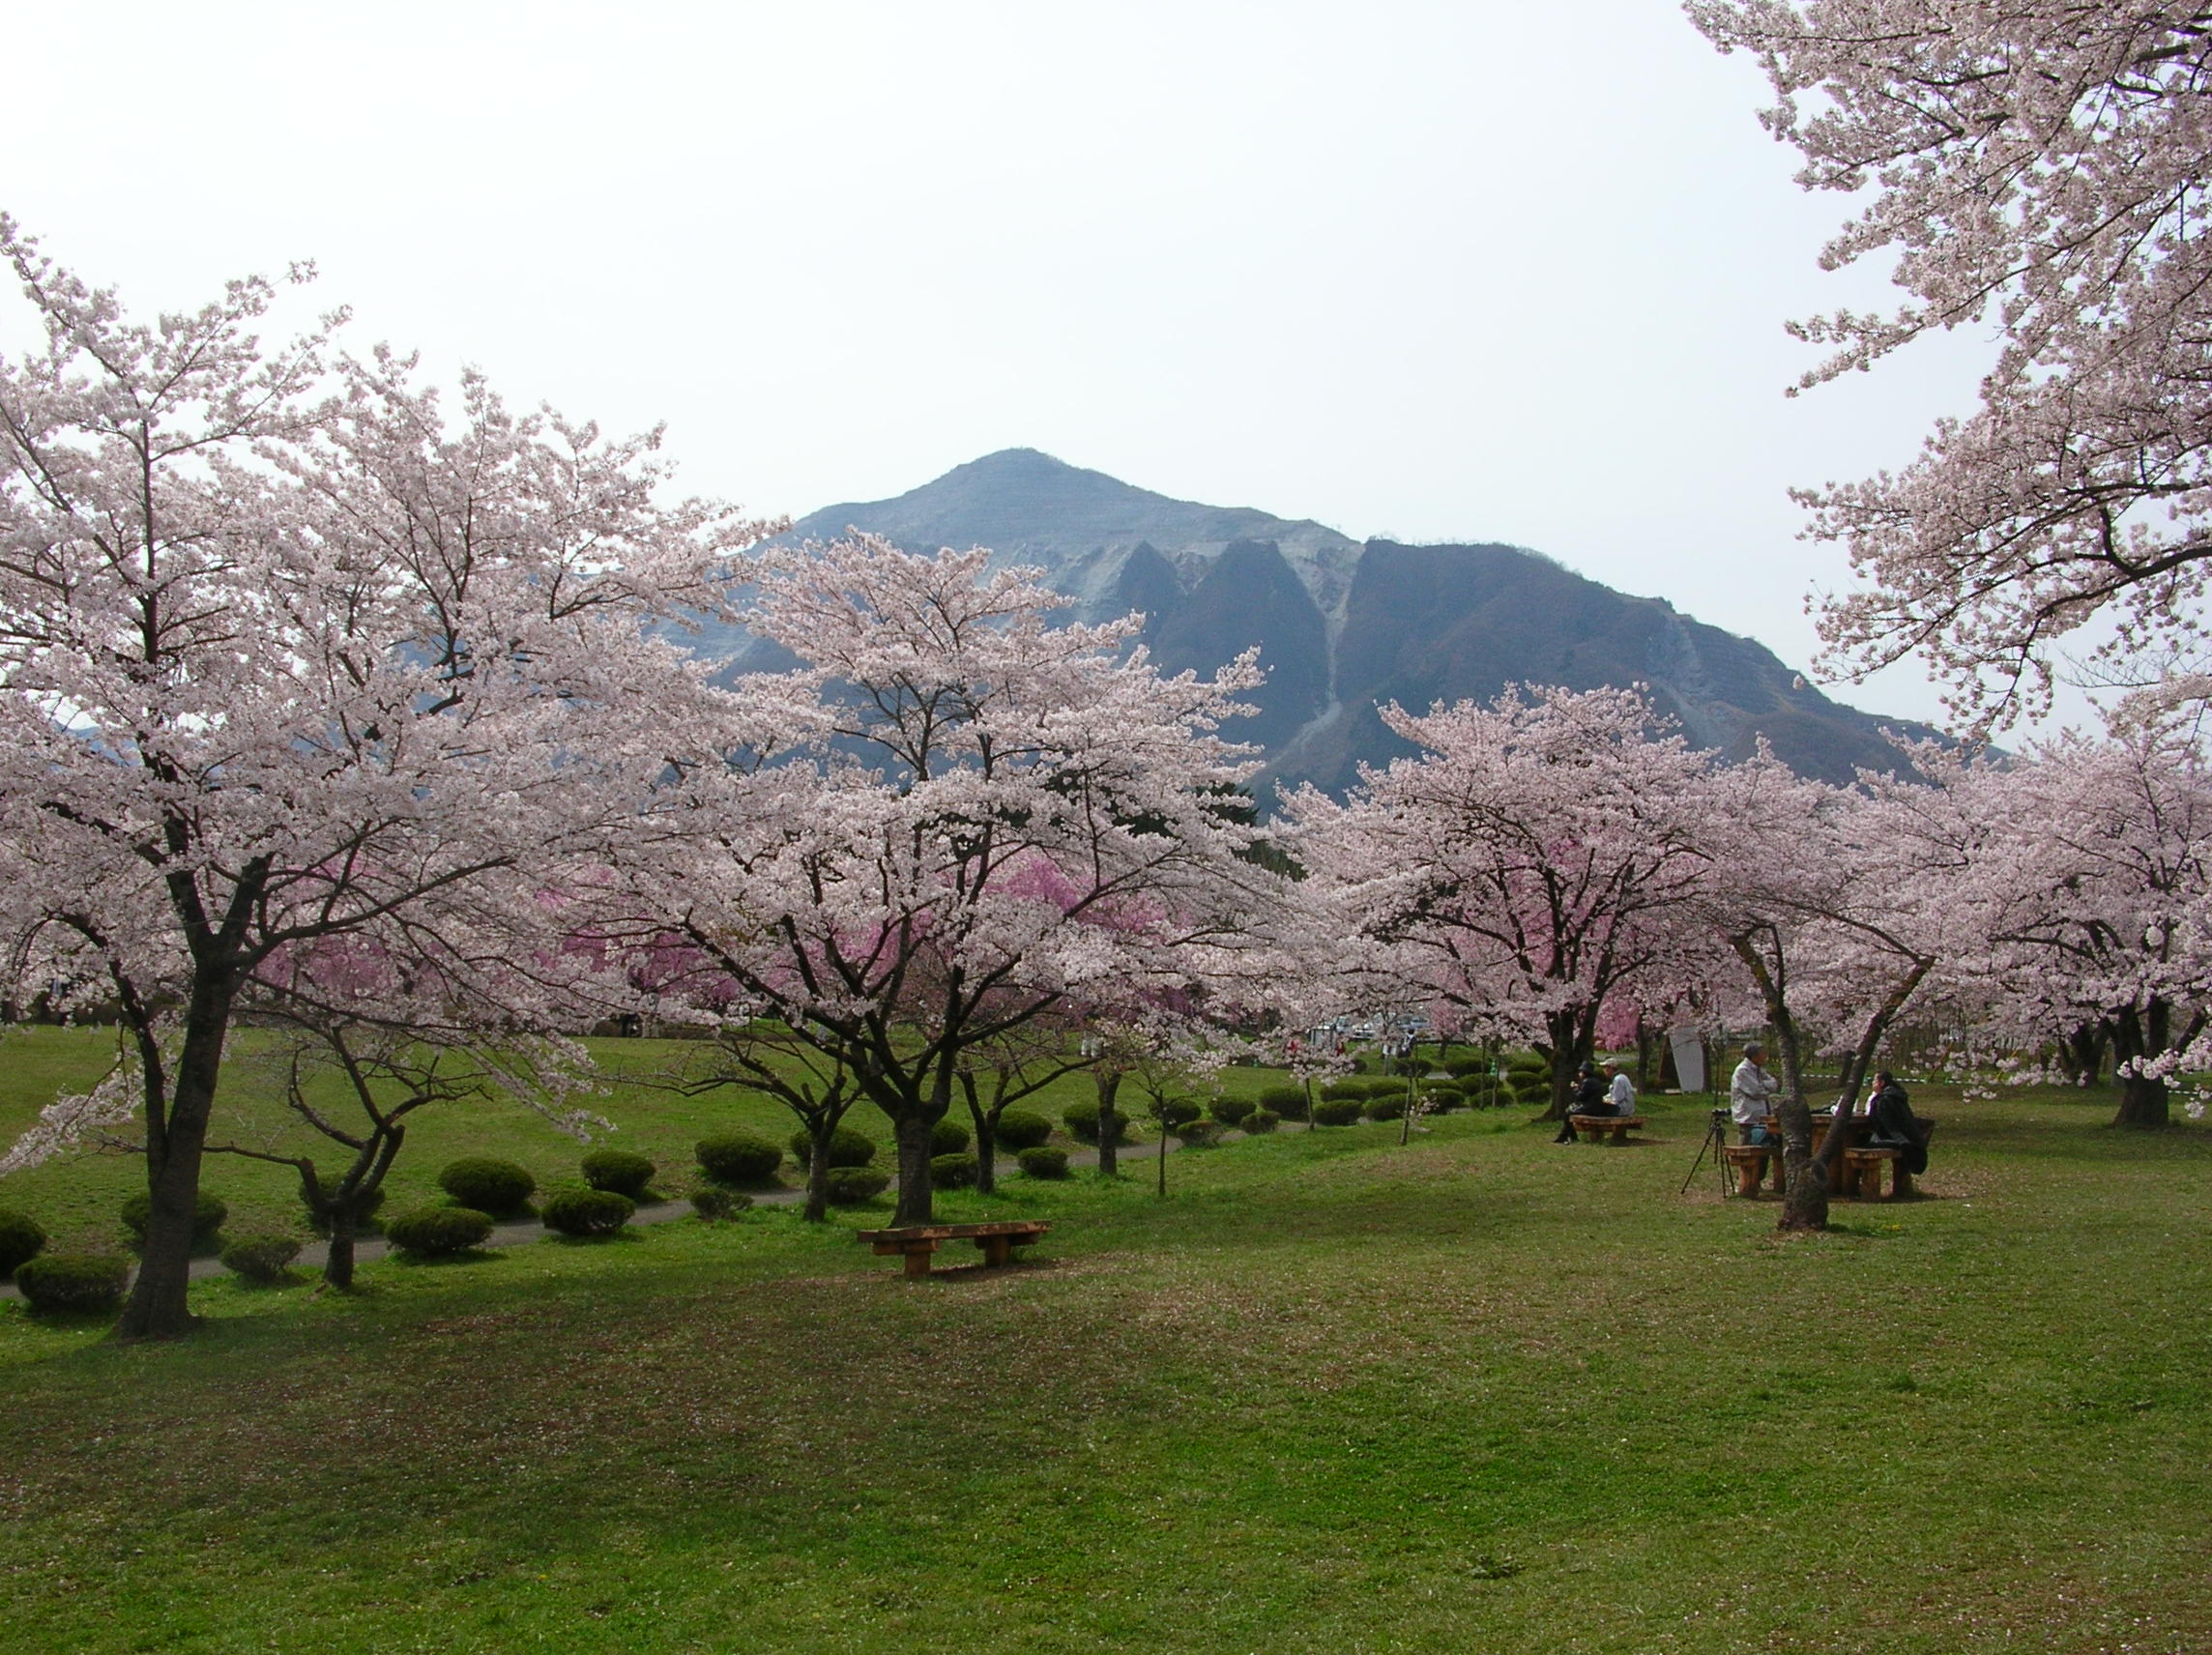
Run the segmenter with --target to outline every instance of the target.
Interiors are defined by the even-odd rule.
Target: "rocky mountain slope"
[[[1409,546],[1385,540],[1355,541],[1320,524],[1171,499],[1024,449],[981,457],[893,500],[830,506],[795,525],[794,537],[826,539],[859,527],[914,550],[986,545],[1004,563],[1037,564],[1085,621],[1142,611],[1147,640],[1163,668],[1208,670],[1256,644],[1270,677],[1241,736],[1268,756],[1262,782],[1311,780],[1334,792],[1353,784],[1359,762],[1382,763],[1410,749],[1382,725],[1377,707],[1393,701],[1420,711],[1439,701],[1492,698],[1513,682],[1586,688],[1642,682],[1695,743],[1740,757],[1761,734],[1801,773],[1842,781],[1859,766],[1894,766],[1879,721],[1806,686],[1763,646],[1683,616],[1664,600],[1624,595],[1526,549],[1495,544]],[[710,646],[742,661],[761,658],[745,637],[723,636]]]

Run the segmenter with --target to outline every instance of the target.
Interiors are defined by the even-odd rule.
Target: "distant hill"
[[[1163,669],[1210,671],[1252,645],[1270,673],[1254,716],[1234,733],[1262,746],[1268,762],[1260,783],[1309,781],[1338,793],[1356,781],[1356,767],[1412,750],[1383,727],[1377,707],[1394,701],[1419,711],[1440,701],[1489,700],[1513,682],[1587,688],[1642,682],[1695,744],[1743,757],[1761,734],[1794,769],[1830,781],[1849,780],[1856,766],[1892,768],[1897,760],[1877,719],[1810,688],[1763,646],[1679,614],[1665,600],[1625,595],[1523,548],[1495,544],[1409,546],[1382,539],[1359,542],[1320,524],[1171,499],[1026,449],[986,455],[893,500],[830,506],[795,524],[792,538],[829,539],[859,527],[913,550],[987,545],[1001,564],[1035,564],[1087,622],[1142,611],[1147,640]],[[765,653],[744,635],[711,639],[709,647],[737,660],[766,664]]]

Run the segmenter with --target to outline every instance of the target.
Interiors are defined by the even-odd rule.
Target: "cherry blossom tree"
[[[2201,117],[2212,71],[2212,23],[2198,7],[2025,0],[2001,7],[1926,0],[1689,0],[1689,16],[1719,47],[1755,55],[1777,94],[1762,122],[1803,155],[1802,187],[1871,196],[1821,254],[1829,269],[1889,254],[1905,300],[1885,314],[1834,313],[1792,330],[1831,352],[1803,381],[1807,387],[1865,367],[1934,331],[1994,325],[2002,342],[1971,417],[1939,421],[1913,464],[1868,480],[1805,491],[1813,537],[1844,542],[1866,588],[1828,601],[1822,624],[1837,665],[1861,672],[1922,652],[1951,682],[1955,709],[1981,721],[2049,705],[2052,644],[2100,616],[2113,624],[2101,655],[2202,651],[2204,584],[2212,562],[2212,381],[2204,363],[2212,329],[2212,131]],[[2201,670],[2164,688],[2203,697],[2212,682]]]
[[[619,857],[641,926],[679,933],[757,1014],[842,1064],[892,1122],[899,1154],[898,1224],[930,1219],[932,1129],[955,1101],[972,1054],[1096,998],[1112,1002],[1182,983],[1236,947],[1268,907],[1280,877],[1242,858],[1255,831],[1221,802],[1252,762],[1216,731],[1259,675],[1246,657],[1211,680],[1161,677],[1133,644],[1137,623],[1052,626],[1061,600],[1025,568],[990,572],[982,550],[919,556],[859,534],[847,541],[762,553],[746,565],[758,597],[748,624],[800,657],[794,672],[746,680],[737,688],[747,728],[703,726],[644,831]]]
[[[1348,930],[1386,949],[1390,969],[1420,996],[1461,1008],[1476,1032],[1527,1038],[1552,1061],[1552,1118],[1563,1114],[1574,1065],[1591,1056],[1601,1006],[1662,955],[1676,914],[1699,892],[1706,855],[1701,840],[1702,783],[1709,762],[1673,734],[1651,735],[1658,718],[1634,690],[1511,689],[1487,708],[1466,703],[1419,715],[1388,708],[1384,721],[1425,751],[1364,775],[1361,790],[1341,805],[1309,787],[1287,799],[1294,852],[1341,910]]]
[[[43,329],[43,343],[0,362],[0,826],[15,855],[0,906],[11,980],[116,1003],[131,1046],[152,1207],[143,1263],[120,1326],[126,1337],[183,1332],[191,1213],[227,1041],[242,999],[281,953],[358,933],[395,958],[429,958],[453,979],[496,976],[509,996],[552,987],[573,962],[513,941],[537,935],[540,889],[632,822],[636,796],[664,764],[655,725],[713,700],[701,669],[646,623],[711,600],[722,558],[763,532],[713,504],[660,505],[654,435],[617,442],[550,415],[516,417],[473,374],[451,410],[394,355],[329,361],[328,327],[278,349],[254,336],[276,289],[248,278],[201,310],[136,322],[114,296],[56,268],[12,221],[0,220],[0,243]],[[102,1103],[44,1122],[35,1143],[49,1149],[116,1103],[113,1087]]]

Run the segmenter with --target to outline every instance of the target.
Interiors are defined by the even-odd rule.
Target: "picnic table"
[[[1049,1222],[1024,1220],[898,1227],[858,1232],[858,1239],[870,1243],[877,1256],[903,1256],[905,1275],[911,1279],[929,1275],[935,1252],[944,1240],[972,1239],[982,1252],[985,1267],[1008,1264],[1012,1248],[1033,1243],[1051,1229]]]

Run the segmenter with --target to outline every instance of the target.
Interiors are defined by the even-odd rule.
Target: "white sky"
[[[317,303],[353,305],[352,342],[419,345],[441,373],[473,361],[509,395],[626,429],[665,421],[685,486],[780,513],[898,493],[993,449],[1027,445],[1172,495],[1323,520],[1355,536],[1513,541],[1767,643],[1795,666],[1815,653],[1805,594],[1845,580],[1840,553],[1801,543],[1786,488],[1906,463],[1935,413],[1966,410],[1988,339],[1951,338],[1868,377],[1785,401],[1809,354],[1782,332],[1786,317],[1884,299],[1878,276],[1822,275],[1815,255],[1847,203],[1794,189],[1791,157],[1756,124],[1765,85],[1750,61],[1718,57],[1668,0],[1586,0],[1570,16],[1505,0],[1040,5],[750,0],[715,5],[0,4],[8,127],[0,200],[61,259],[143,309],[198,303],[226,276],[317,260]],[[1911,672],[1839,693],[1870,710],[1934,715],[1932,693]]]

